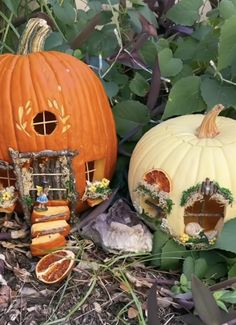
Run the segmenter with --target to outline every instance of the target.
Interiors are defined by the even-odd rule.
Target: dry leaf
[[[25,283],[27,282],[31,282],[31,275],[27,270],[23,268],[22,269],[20,268],[15,268],[17,267],[13,268],[13,271],[16,277],[20,280]]]
[[[0,305],[4,304],[8,304],[10,302],[11,298],[11,289],[10,287],[6,285],[2,285],[0,288]]]
[[[123,283],[121,283],[119,287],[121,288],[119,289],[123,289],[122,290],[129,293],[130,291],[130,289]]]
[[[102,312],[102,308],[100,304],[96,302],[94,302],[93,305],[94,305],[94,309],[97,313],[101,313]]]
[[[144,286],[150,288],[152,287],[153,283],[147,281],[149,280],[145,278],[136,277],[132,275],[128,272],[126,272],[126,275],[130,282],[134,284],[137,287],[142,287]]]
[[[135,308],[131,307],[128,309],[128,317],[129,319],[133,319],[137,317],[139,313],[138,312]]]

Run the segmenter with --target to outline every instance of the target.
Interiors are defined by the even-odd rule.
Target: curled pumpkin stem
[[[220,132],[216,124],[216,118],[219,114],[224,108],[225,107],[221,104],[217,104],[213,109],[206,114],[200,126],[197,128],[196,135],[199,138],[213,138],[219,134]]]

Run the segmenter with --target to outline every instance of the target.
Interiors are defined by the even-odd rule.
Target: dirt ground
[[[85,325],[142,324],[147,324],[147,296],[150,288],[156,281],[158,285],[158,300],[159,310],[157,315],[163,324],[183,324],[178,317],[181,313],[180,307],[172,302],[170,289],[178,275],[159,272],[148,265],[143,258],[133,258],[126,255],[114,255],[106,253],[94,245],[91,241],[80,238],[75,227],[69,239],[68,246],[77,256],[75,265],[71,273],[63,282],[53,285],[46,285],[37,279],[35,273],[35,266],[39,259],[31,256],[29,248],[30,240],[29,236],[22,240],[0,241],[0,272],[2,276],[0,276],[0,321],[0,325],[13,325],[20,324],[24,325],[75,324]],[[9,230],[2,227],[3,232]]]

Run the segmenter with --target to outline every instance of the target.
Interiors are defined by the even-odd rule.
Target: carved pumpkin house
[[[1,114],[0,123],[0,181],[5,186],[14,185],[17,181],[17,187],[24,212],[28,215],[27,199],[36,197],[37,187],[45,177],[50,186],[49,200],[70,200],[77,204],[77,191],[82,196],[87,180],[91,181],[111,177],[115,166],[117,150],[117,142],[114,121],[107,97],[101,82],[92,70],[84,63],[69,55],[54,51],[50,52],[42,51],[42,45],[50,29],[43,19],[31,19],[22,37],[18,55],[6,54],[0,56],[0,82],[1,86],[0,107]],[[79,201],[78,208],[82,208],[83,202]]]
[[[223,109],[222,105],[218,105],[205,116],[200,114],[177,117],[164,122],[149,130],[140,140],[136,146],[131,158],[129,172],[129,187],[131,198],[136,209],[150,221],[156,218],[163,218],[163,227],[182,242],[190,241],[199,236],[211,242],[217,235],[224,222],[236,216],[236,203],[234,199],[236,192],[235,164],[236,158],[236,140],[235,136],[236,120],[217,115]]]

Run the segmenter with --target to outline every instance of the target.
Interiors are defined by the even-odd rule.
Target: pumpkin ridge
[[[56,75],[55,69],[53,69],[51,65],[49,60],[48,59],[48,52],[39,52],[37,53],[40,57],[41,56],[45,63],[48,67],[54,77],[56,81],[57,85],[60,85],[57,74]],[[58,90],[59,96],[61,99],[61,103],[65,108],[66,104],[65,97],[64,98],[64,93],[63,91],[59,92]],[[58,123],[57,127],[59,127],[59,121],[56,115],[56,117]],[[69,148],[68,144],[68,140],[66,146],[67,147]],[[51,100],[55,98],[47,98]],[[69,138],[67,137],[66,137],[67,139]]]
[[[15,66],[16,68],[18,62],[18,66],[21,58],[20,56],[16,56],[15,61],[13,57],[13,59],[11,63],[10,62],[10,67],[7,68],[10,70],[12,66],[12,69],[11,74],[9,78],[9,82],[8,86],[9,94],[8,96],[10,104],[9,107],[14,107],[13,102],[13,97],[12,99],[13,92],[15,97],[15,93],[16,92],[12,91],[12,86],[13,82],[12,81],[14,77],[14,74],[16,74]],[[12,131],[14,134],[15,135],[11,136],[14,141],[14,145],[12,142],[11,146],[15,146],[17,149],[17,132],[16,125],[14,122],[12,125]],[[9,115],[9,120],[17,120],[15,116],[14,110],[10,109],[8,109]],[[20,89],[20,85],[18,85],[18,89]],[[9,157],[7,160],[9,161]],[[18,97],[17,95],[16,98]],[[9,86],[10,84],[10,88]],[[6,83],[6,80],[5,81]],[[22,96],[21,97],[22,99]]]

